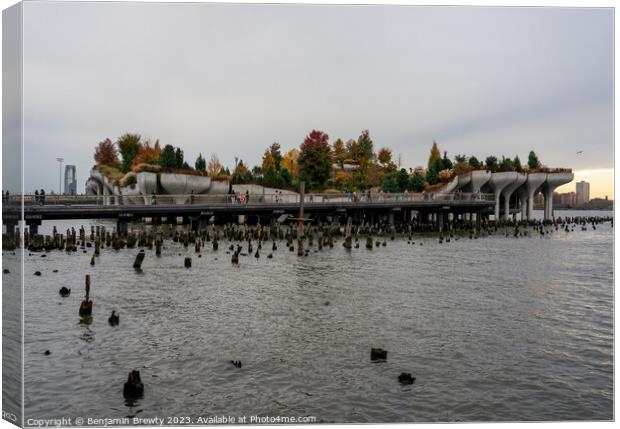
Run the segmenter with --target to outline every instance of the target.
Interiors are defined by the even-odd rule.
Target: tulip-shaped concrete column
[[[515,195],[517,196],[520,206],[521,214],[521,220],[525,220],[527,217],[528,197],[527,192],[525,189],[525,183],[524,185],[520,187],[515,191]]]
[[[488,183],[492,175],[491,171],[481,170],[475,170],[470,173],[471,179],[468,187],[471,188],[472,193],[478,193],[484,185]]]
[[[514,172],[499,172],[497,173],[492,173],[490,178],[488,182],[488,186],[493,190],[495,197],[495,220],[497,223],[500,219],[500,197],[504,189],[511,184],[514,183],[517,178],[518,173]]]
[[[504,219],[509,221],[510,217],[510,200],[511,196],[514,191],[525,183],[527,179],[527,173],[519,173],[515,172],[516,176],[513,182],[509,184],[502,190],[502,194],[504,197],[505,204],[504,213]]]
[[[572,181],[574,177],[573,172],[569,173],[548,173],[546,180],[542,187],[545,200],[545,220],[552,219],[553,217],[553,193],[556,188],[560,186],[568,183]]]
[[[462,190],[468,185],[471,183],[471,172],[467,173],[458,175],[458,184],[457,189]]]
[[[547,173],[529,173],[523,188],[525,190],[527,201],[527,220],[533,219],[534,196],[547,179]]]

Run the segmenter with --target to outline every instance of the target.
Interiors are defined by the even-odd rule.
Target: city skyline
[[[425,166],[433,139],[451,157],[463,153],[484,159],[488,155],[526,158],[533,149],[545,166],[574,168],[576,181],[589,180],[593,196],[613,195],[612,9],[560,8],[518,8],[298,5],[170,4],[129,3],[30,3],[24,4],[24,99],[25,189],[55,188],[54,161],[59,155],[77,167],[80,193],[93,163],[94,145],[106,138],[114,139],[126,132],[136,132],[153,141],[184,147],[186,157],[192,164],[200,152],[207,157],[216,152],[223,164],[233,166],[235,156],[254,166],[268,145],[277,141],[284,149],[297,148],[312,129],[324,130],[333,140],[355,138],[367,128],[377,147],[390,147],[405,167]],[[105,31],[110,21],[119,23],[115,32]],[[145,22],[139,32],[131,23]],[[223,22],[237,22],[233,28]],[[169,30],[164,38],[161,27]]]

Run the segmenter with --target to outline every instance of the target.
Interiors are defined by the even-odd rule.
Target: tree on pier
[[[176,168],[176,160],[174,146],[168,144],[164,146],[159,162],[162,168]]]
[[[205,171],[206,169],[206,162],[201,153],[199,153],[199,155],[196,160],[195,163],[195,169],[198,171]]]
[[[498,168],[498,162],[497,157],[493,156],[488,156],[485,161],[485,164],[488,170],[495,172]]]
[[[208,175],[213,179],[221,175],[229,176],[230,174],[228,170],[224,170],[224,168],[220,162],[218,157],[216,154],[212,154],[209,162],[207,168]]]
[[[132,169],[140,164],[158,164],[159,162],[160,154],[155,148],[151,147],[149,141],[141,146],[138,153],[134,158],[132,162]]]
[[[504,171],[510,171],[514,169],[513,166],[512,160],[503,156],[502,155],[502,160],[499,166],[500,169]]]
[[[287,170],[291,178],[291,181],[298,178],[299,174],[299,166],[298,162],[299,156],[299,150],[294,148],[285,153],[281,163],[281,171]]]
[[[118,157],[118,152],[113,142],[108,138],[107,138],[99,143],[98,144],[95,150],[94,158],[97,164],[107,165],[115,167],[118,167],[120,164]]]
[[[409,189],[410,182],[410,178],[408,173],[406,169],[405,168],[401,168],[396,175],[396,179],[398,187],[398,192],[404,192],[404,191]]]
[[[140,141],[142,137],[138,134],[130,133],[126,133],[117,139],[117,145],[121,154],[122,158],[122,171],[125,173],[129,172],[131,168],[134,159],[138,154],[142,146]]]
[[[374,155],[373,146],[373,142],[369,135],[369,131],[367,129],[362,131],[357,141],[357,152],[355,158],[362,162],[367,162],[371,160]]]
[[[468,161],[469,165],[474,169],[476,169],[480,168],[481,165],[479,160],[474,156],[471,156]]]
[[[183,151],[178,147],[177,146],[175,153],[175,162],[176,168],[184,168],[184,158]]]
[[[248,183],[248,172],[251,178],[251,173],[244,164],[242,160],[239,160],[234,171],[232,175],[232,180],[234,184],[241,184]]]
[[[523,168],[520,160],[521,159],[517,156],[516,155],[512,162],[514,169],[518,172],[522,172]]]
[[[300,153],[298,161],[300,172],[300,180],[305,181],[309,189],[319,189],[324,188],[326,183],[330,176],[332,167],[331,150],[328,141],[328,135],[321,131],[313,130],[305,139],[300,148]]]
[[[282,159],[281,149],[280,145],[276,142],[274,142],[269,148],[268,150],[273,160],[275,169],[277,171],[279,171],[281,167],[281,163]]]
[[[540,168],[541,164],[537,156],[534,151],[530,151],[529,155],[528,156],[528,168],[531,170],[535,170]]]
[[[377,154],[377,159],[379,162],[384,168],[388,168],[394,165],[392,161],[392,151],[389,149],[384,147],[379,150]]]
[[[270,150],[268,148],[263,155],[261,167],[264,172],[265,172],[270,168],[272,168],[275,175],[276,169],[276,164],[274,160],[273,156]]]
[[[419,172],[415,172],[411,180],[409,187],[413,192],[421,192],[425,190],[426,184],[423,176]]]
[[[349,156],[347,150],[343,141],[339,137],[332,145],[332,150],[335,162],[339,164],[342,169],[345,161]]]
[[[428,164],[428,170],[434,169],[436,165],[437,160],[441,160],[441,154],[440,152],[436,141],[433,141],[433,144],[430,153]]]

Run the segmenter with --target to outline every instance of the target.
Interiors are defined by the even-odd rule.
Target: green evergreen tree
[[[540,168],[541,164],[537,156],[534,151],[530,151],[529,155],[528,156],[528,168],[531,170],[535,170]]]
[[[276,183],[277,176],[274,168],[271,164],[263,174],[262,182],[264,187],[275,187]]]
[[[282,168],[280,171],[280,175],[279,176],[281,179],[282,183],[282,187],[285,188],[290,187],[292,183],[292,177],[289,172],[286,168]]]
[[[196,160],[195,163],[195,169],[198,171],[206,171],[206,160],[203,158],[201,153],[199,153],[199,155]]]
[[[503,156],[502,155],[502,160],[499,166],[500,169],[506,171],[512,170],[513,168],[512,160],[510,158],[506,158]]]
[[[444,170],[449,170],[453,168],[453,165],[451,161],[447,156],[447,151],[444,151],[444,153],[442,161],[442,169],[439,171]]]
[[[491,171],[493,172],[497,170],[498,168],[498,162],[497,157],[493,156],[488,156],[485,161],[486,168]]]
[[[411,179],[410,184],[410,189],[414,192],[420,192],[424,191],[425,187],[425,183],[423,175],[418,172],[416,172]]]
[[[119,149],[119,151],[122,157],[122,165],[121,167],[122,171],[126,173],[130,171],[132,163],[134,159],[138,154],[142,146],[141,141],[140,143],[141,137],[139,134],[126,133],[117,139],[116,143]]]
[[[358,138],[357,145],[357,154],[360,159],[364,161],[367,161],[373,158],[374,153],[373,146],[373,142],[369,135],[369,131],[364,129]]]
[[[476,169],[480,168],[480,162],[475,156],[471,156],[468,161],[469,165],[474,169]]]
[[[408,189],[410,180],[409,175],[406,169],[402,168],[396,174],[397,192],[403,192]]]
[[[394,193],[399,192],[398,189],[398,183],[397,179],[396,174],[392,172],[387,172],[384,176],[383,182],[381,186],[381,190],[384,192],[390,193]]]
[[[174,148],[173,146],[168,144],[164,146],[160,158],[159,163],[162,168],[176,168],[176,160]]]
[[[183,152],[180,148],[176,148],[175,155],[175,167],[178,168],[183,168],[184,161],[183,158]]]

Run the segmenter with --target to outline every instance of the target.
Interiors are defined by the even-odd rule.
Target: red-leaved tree
[[[115,144],[108,138],[97,144],[95,151],[94,158],[97,164],[101,164],[111,166],[119,166],[120,164],[118,157],[118,153]]]
[[[324,188],[331,174],[332,164],[331,148],[328,142],[329,136],[325,133],[314,129],[305,139],[300,148],[300,152],[298,160],[300,175],[300,180],[305,181],[309,189],[320,189]]]

